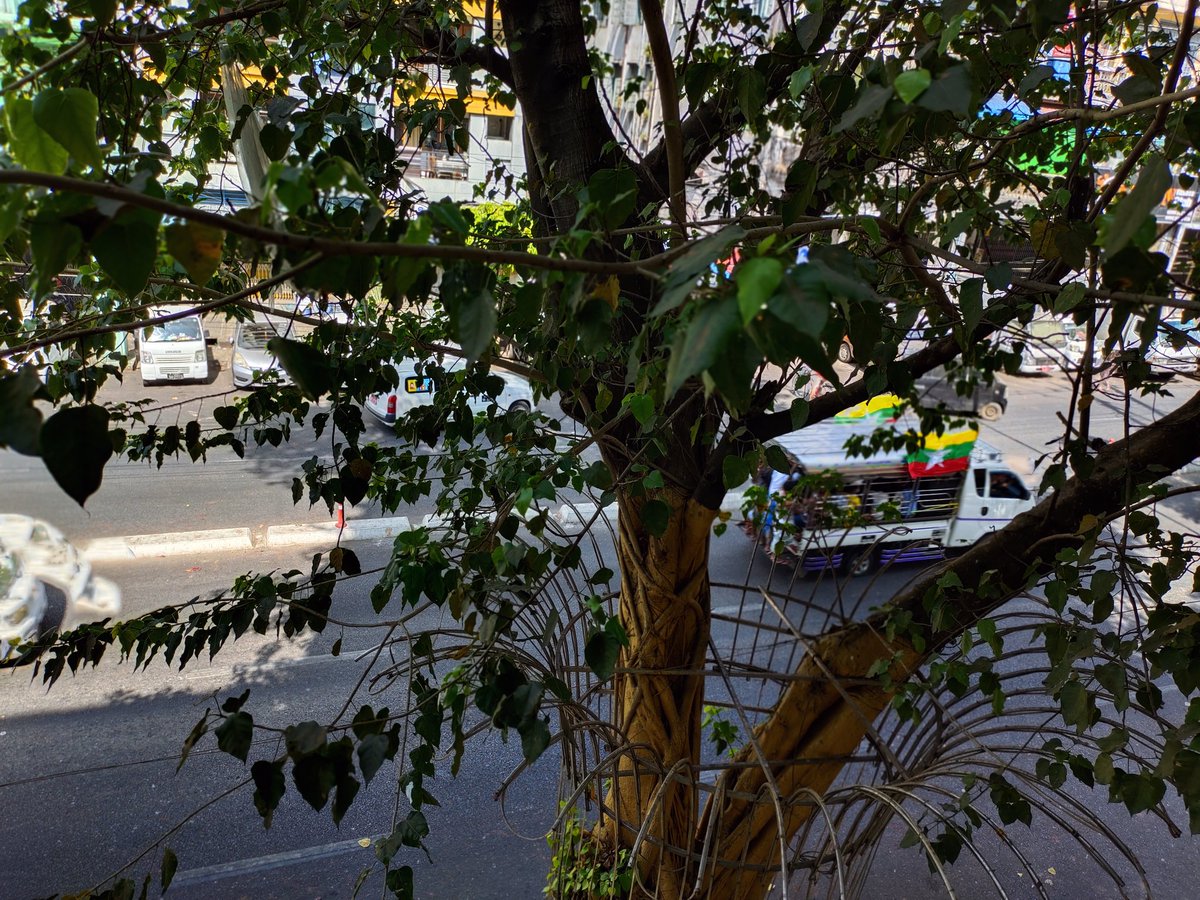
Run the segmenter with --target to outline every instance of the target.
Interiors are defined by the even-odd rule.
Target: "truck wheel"
[[[838,360],[844,363],[851,363],[853,358],[853,349],[851,345],[848,341],[844,340],[840,344],[837,353]]]
[[[860,577],[873,574],[878,566],[879,560],[878,548],[871,546],[848,549],[843,556],[842,567],[844,574],[854,577]]]
[[[979,416],[986,421],[993,422],[998,421],[1001,417],[1003,413],[1003,409],[998,402],[989,402],[982,406],[979,411]]]

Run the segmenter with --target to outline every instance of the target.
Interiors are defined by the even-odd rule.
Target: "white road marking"
[[[356,852],[369,854],[371,861],[375,859],[373,848],[374,841],[383,836],[375,836],[367,847],[363,847],[359,839],[351,839],[313,847],[304,848],[181,871],[176,874],[171,884],[172,888],[199,885],[221,880],[307,863],[316,860]]]

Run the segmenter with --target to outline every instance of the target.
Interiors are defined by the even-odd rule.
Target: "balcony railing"
[[[467,159],[460,155],[451,155],[443,151],[422,148],[404,151],[404,156],[408,164],[406,175],[412,177],[458,180],[467,180],[469,176],[469,165]]]

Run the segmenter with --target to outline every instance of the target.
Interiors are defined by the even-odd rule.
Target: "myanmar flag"
[[[890,422],[895,420],[901,401],[899,397],[893,394],[884,394],[872,398],[837,414],[834,418],[835,422],[848,422],[867,421]]]
[[[910,477],[917,478],[948,474],[966,470],[969,465],[970,455],[978,435],[975,429],[964,429],[939,435],[925,435],[922,448],[905,458]]]

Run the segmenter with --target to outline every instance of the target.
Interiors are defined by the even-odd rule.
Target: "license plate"
[[[168,380],[183,380],[185,376],[184,377],[184,373],[174,372],[167,372],[166,376]]]
[[[431,393],[433,389],[433,383],[431,378],[408,377],[405,381],[405,391],[410,394]]]

